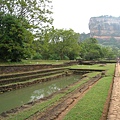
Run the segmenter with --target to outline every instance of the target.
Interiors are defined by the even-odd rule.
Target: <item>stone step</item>
[[[13,90],[19,89],[25,87],[31,86],[31,85],[44,82],[55,79],[56,78],[63,77],[61,76],[66,76],[66,73],[64,72],[61,73],[52,75],[41,77],[43,78],[37,78],[28,80],[28,81],[19,82],[10,84],[2,85],[0,87],[0,93],[1,93]]]
[[[60,73],[65,72],[64,68],[63,70],[59,70],[47,72],[41,73],[30,74],[26,76],[21,76],[9,78],[5,78],[0,80],[0,86],[3,85],[4,85],[12,83],[21,82],[25,81],[29,81],[30,79],[41,78],[45,76],[54,75]]]
[[[0,75],[0,81],[3,79],[11,78],[16,77],[18,77],[23,76],[21,77],[25,76],[37,74],[41,73],[45,73],[46,72],[47,73],[48,72],[60,70],[64,70],[68,68],[66,67],[63,67],[59,68],[53,68],[40,70],[30,71],[17,73],[11,74],[6,74]]]

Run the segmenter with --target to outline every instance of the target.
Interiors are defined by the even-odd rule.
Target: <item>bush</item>
[[[37,53],[33,56],[33,60],[42,59],[42,55],[38,53]]]
[[[69,60],[69,57],[68,56],[64,56],[64,60]]]
[[[60,57],[56,54],[51,54],[49,60],[60,60]]]

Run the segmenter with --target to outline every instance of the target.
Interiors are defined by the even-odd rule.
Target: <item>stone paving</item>
[[[120,66],[117,62],[116,67],[116,69],[115,74],[113,88],[111,98],[110,106],[107,118],[107,120],[120,120]]]

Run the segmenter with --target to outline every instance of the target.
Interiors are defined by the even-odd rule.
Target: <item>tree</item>
[[[52,9],[51,2],[50,0],[0,0],[0,43],[0,55],[4,55],[0,58],[2,59],[8,61],[6,60],[15,61],[19,61],[23,58],[30,57],[31,51],[31,44],[33,40],[33,38],[37,39],[38,36],[42,36],[44,32],[45,29],[49,29],[49,25],[51,25],[53,20],[51,16],[50,15],[52,14],[51,9]],[[33,36],[34,34],[34,38]]]
[[[56,54],[57,52],[57,57],[58,55],[60,59],[66,59],[64,58],[71,59],[75,59],[78,55],[79,57],[79,49],[78,40],[80,35],[77,33],[75,33],[72,29],[68,30],[60,29],[56,29],[54,30],[49,34],[51,34],[50,43],[50,49],[51,47]]]
[[[99,44],[98,46],[98,41],[94,38],[89,38],[85,40],[80,44],[81,51],[80,49],[81,52],[80,53],[81,58],[88,60],[95,60],[103,57],[103,53],[102,48]]]
[[[46,27],[48,28],[51,23],[52,25],[52,23],[53,20],[51,16],[52,12],[52,7],[51,3],[53,3],[49,0],[0,0],[0,15],[5,14],[15,15],[17,18],[21,18],[21,21],[23,17],[23,21],[25,18],[31,26],[31,30],[35,32],[34,33],[38,32],[41,33]]]
[[[112,59],[116,59],[118,55],[118,54],[115,49],[114,49],[110,47],[104,47],[104,54],[105,58],[110,59],[108,60]]]
[[[37,48],[36,51],[40,54],[41,54],[43,59],[57,59],[55,60],[72,59],[70,60],[74,59],[79,56],[79,47],[78,40],[80,35],[79,34],[74,32],[73,30],[55,29],[54,28],[48,31],[45,31],[42,37],[40,37],[40,39],[34,42],[35,48]]]
[[[23,58],[24,58],[31,54],[31,46],[33,38],[32,33],[23,26],[21,22],[17,17],[13,15],[14,16],[7,14],[5,15],[1,15],[0,18],[0,59],[4,60],[5,61],[15,61],[13,62],[19,61]]]

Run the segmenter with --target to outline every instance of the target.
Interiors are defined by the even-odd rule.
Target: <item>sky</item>
[[[53,18],[54,20],[53,24],[55,28],[62,29],[73,29],[75,32],[80,33],[89,33],[89,29],[88,24],[89,24],[89,20],[91,17],[95,17],[103,15],[110,15],[115,17],[119,17],[120,15],[120,0],[52,0],[53,8]]]

